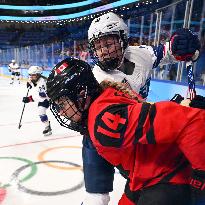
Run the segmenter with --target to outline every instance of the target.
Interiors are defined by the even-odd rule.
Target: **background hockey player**
[[[23,102],[25,103],[34,102],[34,101],[38,103],[39,117],[44,126],[44,128],[43,132],[44,136],[50,135],[52,134],[51,129],[50,122],[46,113],[46,112],[49,107],[49,99],[46,93],[46,77],[42,76],[42,68],[38,66],[31,66],[28,70],[29,77],[29,81],[27,83],[27,88],[31,89],[31,95],[28,97],[23,97]]]
[[[11,80],[10,84],[13,84],[14,82],[15,75],[19,84],[20,84],[20,67],[19,66],[14,59],[13,59],[9,65],[7,66],[9,66],[9,70],[11,73]]]
[[[54,114],[58,121],[64,126],[71,129],[82,132],[89,131],[92,141],[96,147],[99,154],[120,170],[127,179],[127,183],[125,188],[125,192],[118,205],[186,205],[191,203],[191,196],[193,196],[193,205],[205,205],[205,155],[204,151],[205,141],[205,110],[187,107],[171,102],[161,102],[153,104],[145,103],[141,96],[130,90],[129,90],[122,84],[114,82],[103,81],[101,87],[94,77],[88,64],[82,61],[74,59],[66,59],[55,66],[48,78],[47,85],[47,93],[51,100],[51,107]],[[187,175],[190,176],[189,162],[191,164],[192,172],[191,186],[194,191],[190,195]],[[198,101],[205,105],[204,97],[191,102],[190,106],[198,105]],[[160,155],[161,147],[166,147],[169,155]],[[70,126],[69,120],[79,125],[75,127]],[[178,152],[184,153],[187,158],[179,157]],[[63,64],[64,68],[57,72]],[[155,161],[150,162],[156,155]]]
[[[181,57],[180,60],[186,60],[187,57],[195,59],[199,56],[195,54],[196,50],[199,50],[200,46],[199,41],[189,30],[185,29],[177,30],[175,34],[172,36],[171,41],[166,43],[167,44],[153,47],[149,46],[128,46],[128,29],[124,21],[115,14],[111,12],[93,20],[88,31],[88,37],[91,55],[96,63],[93,69],[93,72],[98,82],[102,82],[103,80],[108,79],[118,82],[123,82],[126,86],[131,88],[141,95],[144,99],[147,97],[149,90],[151,71],[160,64],[163,64],[177,62],[173,54]],[[83,204],[86,205],[107,205],[109,200],[108,192],[113,191],[114,168],[98,154],[89,137],[85,136],[83,140],[83,162],[85,186],[87,194]]]

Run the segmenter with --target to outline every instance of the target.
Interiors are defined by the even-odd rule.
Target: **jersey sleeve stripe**
[[[139,116],[139,120],[138,125],[135,132],[135,137],[136,135],[134,142],[135,145],[143,135],[143,126],[147,117],[147,116],[149,112],[149,110],[151,106],[151,104],[147,103],[143,103],[142,106]]]
[[[154,132],[154,128],[153,125],[156,114],[156,107],[154,103],[153,106],[152,104],[150,110],[149,114],[150,124],[150,128],[146,134],[146,137],[149,144],[156,144],[155,136]]]
[[[175,169],[170,173],[163,177],[160,181],[160,183],[166,183],[170,181],[178,172],[185,168],[189,165],[189,162],[187,161],[183,161],[184,162],[179,165],[180,166],[175,167],[177,168]]]

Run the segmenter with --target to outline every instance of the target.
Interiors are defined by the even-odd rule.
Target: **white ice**
[[[44,204],[54,205],[58,204],[63,205],[81,205],[85,191],[83,186],[74,191],[70,191],[73,187],[77,187],[83,183],[83,174],[80,166],[82,166],[81,150],[82,144],[82,136],[75,132],[62,127],[57,122],[49,109],[48,114],[52,127],[53,135],[45,137],[42,133],[43,127],[38,116],[37,103],[32,103],[26,104],[22,120],[22,127],[18,130],[18,126],[23,106],[22,97],[26,95],[27,90],[25,82],[19,84],[15,81],[14,85],[9,85],[10,79],[0,77],[0,161],[1,165],[0,174],[0,204],[5,205],[46,205]],[[117,173],[115,175],[114,190],[111,194],[111,198],[110,205],[116,205],[120,197],[123,192],[125,180]],[[28,162],[37,162],[36,166],[29,166]],[[40,163],[43,161],[51,161],[55,161],[51,163]],[[2,190],[7,191],[3,199]],[[72,165],[76,164],[77,168]],[[58,193],[61,191],[65,194]]]

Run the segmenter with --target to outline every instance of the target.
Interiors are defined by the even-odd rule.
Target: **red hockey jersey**
[[[144,103],[140,103],[119,91],[112,88],[108,88],[93,102],[89,110],[88,121],[88,127],[91,139],[99,154],[112,164],[120,169],[129,180],[129,191],[136,191],[158,183],[169,182],[175,184],[185,184],[189,183],[190,169],[190,163],[193,169],[205,170],[205,111],[200,109],[185,107],[172,102],[159,102],[154,104]],[[188,159],[189,163],[185,160]]]

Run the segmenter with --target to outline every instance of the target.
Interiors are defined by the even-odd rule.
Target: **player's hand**
[[[30,88],[31,90],[32,86],[28,81],[26,85],[29,90]]]
[[[184,29],[179,29],[174,32],[171,37],[170,42],[171,43],[170,48],[172,53],[177,60],[184,61],[195,61],[198,59],[199,55],[200,46],[200,42],[197,35],[195,35],[188,29],[186,29],[182,28]]]
[[[28,96],[30,97],[23,97],[22,102],[26,103],[33,102],[34,101],[32,97],[33,96]]]
[[[184,96],[183,98],[180,94],[175,94],[174,97],[169,101],[175,102],[179,104],[184,100]]]
[[[200,95],[196,95],[194,99],[192,100],[191,101],[189,105],[191,107],[203,109],[205,109],[205,97],[204,97]]]
[[[184,99],[184,97],[183,97],[179,94],[175,94],[175,95],[170,101],[174,102],[183,106],[189,107],[190,101],[191,103],[190,99]]]

